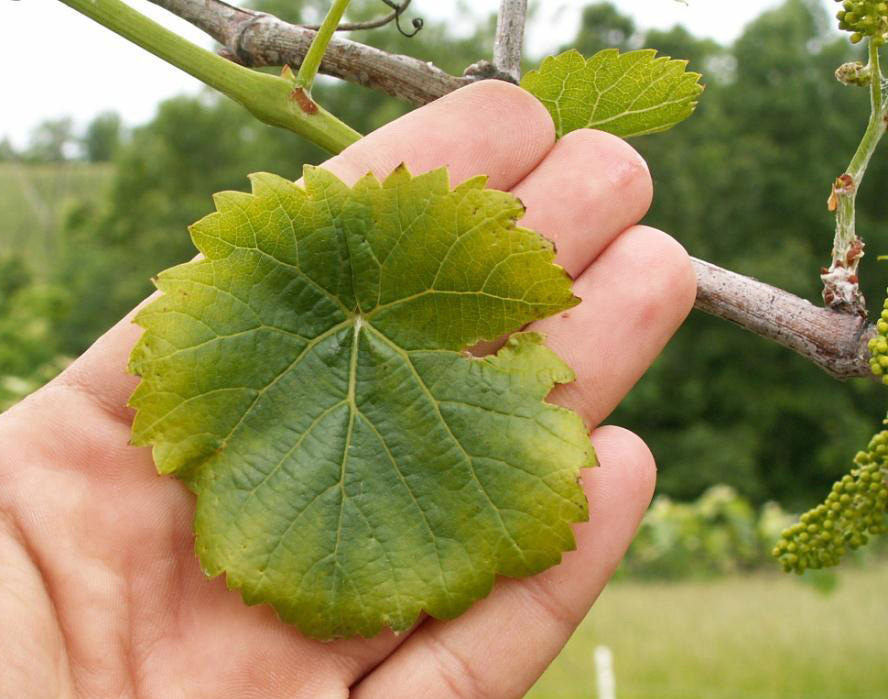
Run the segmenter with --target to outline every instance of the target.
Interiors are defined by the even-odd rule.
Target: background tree
[[[0,143],[0,162],[3,162],[11,160],[17,156],[16,152],[11,142],[8,138],[4,138]]]
[[[72,157],[76,146],[76,139],[73,122],[70,117],[63,117],[56,119],[46,120],[37,126],[32,132],[28,146],[23,155],[23,159],[34,162],[62,162]]]
[[[87,126],[82,139],[84,154],[87,161],[92,163],[107,162],[111,160],[119,147],[122,135],[122,124],[119,114],[112,112],[105,112],[95,117]]]

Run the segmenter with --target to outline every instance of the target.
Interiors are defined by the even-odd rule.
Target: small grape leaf
[[[699,84],[700,74],[686,71],[687,61],[656,56],[656,50],[646,49],[621,53],[616,49],[603,49],[587,60],[577,50],[571,49],[559,55],[545,58],[540,67],[524,75],[520,85],[539,99],[546,106],[554,121],[558,138],[579,128],[593,128],[603,130],[624,138],[664,131],[689,117],[693,112],[704,87]]]
[[[251,175],[253,193],[225,192],[215,196],[217,210],[191,227],[192,239],[204,257],[162,272],[155,282],[164,294],[141,311],[135,321],[146,330],[131,355],[130,370],[143,378],[129,402],[136,410],[132,443],[151,446],[159,472],[178,475],[196,494],[196,551],[207,575],[226,574],[229,586],[240,588],[247,603],[267,602],[309,636],[325,639],[408,629],[423,610],[438,618],[453,618],[490,591],[495,575],[525,576],[552,566],[574,543],[570,524],[587,519],[587,503],[578,482],[579,469],[595,462],[585,426],[576,414],[543,401],[554,384],[573,381],[573,373],[533,332],[516,333],[497,354],[479,360],[464,350],[578,303],[565,270],[554,264],[552,243],[514,223],[524,209],[510,194],[484,189],[485,177],[476,177],[451,190],[446,169],[414,178],[402,166],[382,183],[368,174],[351,189],[324,169],[306,168],[303,187],[270,174]]]

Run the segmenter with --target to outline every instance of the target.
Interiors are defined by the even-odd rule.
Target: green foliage
[[[622,51],[628,51],[634,39],[640,38],[634,22],[629,16],[623,15],[611,2],[601,2],[583,7],[578,33],[561,50],[573,49],[585,56],[591,56],[605,49],[617,48]],[[649,45],[648,41],[644,41],[644,45]]]
[[[119,115],[114,112],[106,112],[95,117],[88,125],[82,138],[84,153],[87,160],[92,163],[105,162],[112,160],[120,145],[122,130],[122,124]]]
[[[559,137],[579,128],[597,128],[625,138],[664,131],[691,116],[703,87],[699,84],[700,74],[685,72],[687,62],[657,55],[655,50],[641,50],[621,53],[616,49],[603,49],[587,60],[577,50],[569,50],[557,56],[546,58],[538,69],[525,74],[520,85],[536,96],[548,109],[555,123],[556,133]]]
[[[54,377],[69,362],[59,330],[72,306],[73,300],[62,285],[55,281],[58,261],[65,245],[63,232],[66,218],[76,209],[101,199],[111,172],[106,168],[73,163],[47,164],[22,164],[16,161],[0,165],[0,411],[4,410]]]
[[[30,281],[30,275],[21,258],[17,256],[0,257],[0,312],[8,312],[11,296],[23,288],[27,286]]]
[[[77,209],[98,204],[106,195],[106,187],[112,176],[112,170],[104,165],[89,165],[81,163],[27,164],[15,161],[0,164],[0,255],[5,253],[18,255],[44,279],[53,272],[65,245],[64,229],[71,213]]]
[[[6,136],[0,142],[0,163],[15,159],[17,155],[16,151],[10,140]]]
[[[65,310],[66,304],[63,295],[53,287],[35,280],[21,256],[0,253],[0,411],[4,410],[53,377],[67,363],[64,358],[56,356],[57,348],[53,335],[54,325]]]
[[[846,31],[851,32],[851,43],[858,43],[865,37],[870,37],[875,44],[879,45],[884,44],[888,35],[888,4],[883,0],[834,0],[842,3],[842,9],[838,11],[836,16],[839,22],[839,28]]]
[[[848,550],[856,550],[868,542],[869,537],[888,531],[888,483],[888,431],[882,431],[873,437],[866,451],[858,452],[855,458],[855,468],[834,485],[826,501],[803,515],[798,522],[785,530],[773,552],[786,571],[804,572],[807,568],[818,569],[837,565]]]
[[[63,117],[56,119],[46,120],[37,126],[31,134],[29,145],[23,154],[22,159],[33,162],[62,162],[72,158],[77,141],[74,131],[73,122],[70,117]]]
[[[442,619],[456,616],[490,590],[495,575],[526,576],[555,564],[574,543],[570,524],[587,518],[586,501],[578,482],[580,467],[595,465],[585,426],[574,412],[542,402],[555,384],[573,381],[573,372],[532,333],[516,333],[496,355],[477,360],[465,349],[577,304],[549,241],[514,224],[524,209],[511,195],[484,189],[485,177],[471,178],[451,191],[445,169],[413,178],[402,166],[381,184],[370,174],[350,189],[324,169],[306,168],[303,187],[269,174],[252,175],[253,193],[224,192],[216,196],[217,211],[191,227],[192,239],[204,257],[159,274],[157,285],[164,295],[141,311],[135,320],[146,329],[131,357],[131,370],[143,377],[130,402],[138,410],[133,426],[133,444],[153,444],[158,470],[180,476],[197,494],[196,547],[204,570],[212,576],[225,572],[229,586],[241,588],[248,603],[270,602],[284,619],[318,638],[373,636],[385,625],[397,631],[411,627],[422,610]]]
[[[720,485],[709,488],[695,501],[682,503],[665,496],[659,496],[648,511],[620,569],[618,574],[639,578],[673,579],[700,578],[730,574],[762,568],[771,561],[769,553],[776,535],[790,523],[792,517],[773,502],[767,502],[759,510],[729,486]]]

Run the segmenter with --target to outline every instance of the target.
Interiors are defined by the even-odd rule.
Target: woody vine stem
[[[335,154],[361,136],[315,103],[305,89],[305,78],[321,72],[375,89],[416,104],[426,103],[477,79],[494,76],[516,81],[526,9],[526,0],[501,0],[492,64],[482,61],[469,67],[463,76],[450,75],[432,64],[408,56],[392,54],[333,35],[322,26],[319,31],[285,22],[271,15],[229,5],[222,0],[150,0],[206,32],[220,44],[224,58],[201,49],[135,11],[120,0],[60,0],[66,4],[236,100],[263,122],[293,130]],[[745,329],[794,350],[836,378],[871,377],[867,342],[876,332],[866,321],[856,279],[856,264],[863,250],[854,230],[854,196],[873,151],[886,126],[878,52],[871,41],[869,67],[878,78],[869,83],[874,107],[867,132],[848,170],[838,181],[834,195],[837,215],[837,231],[831,268],[824,271],[825,292],[833,287],[833,297],[824,309],[781,289],[692,257],[698,283],[696,308],[736,324]],[[259,73],[244,66],[300,66],[302,80],[287,69],[281,77]],[[337,0],[324,23],[329,28],[335,26],[347,1]]]

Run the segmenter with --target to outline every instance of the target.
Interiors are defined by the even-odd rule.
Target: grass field
[[[883,563],[864,570],[843,571],[838,589],[827,596],[787,576],[767,575],[702,582],[672,583],[623,582],[609,586],[566,648],[533,689],[526,699],[591,699],[596,697],[593,651],[601,643],[613,650],[617,699],[883,699],[888,697],[888,666],[885,633],[888,628],[888,564]]]
[[[0,254],[18,252],[31,260],[45,262],[53,256],[58,239],[58,229],[70,207],[76,202],[98,200],[112,173],[111,166],[103,164],[69,163],[28,165],[13,163],[0,163]]]

